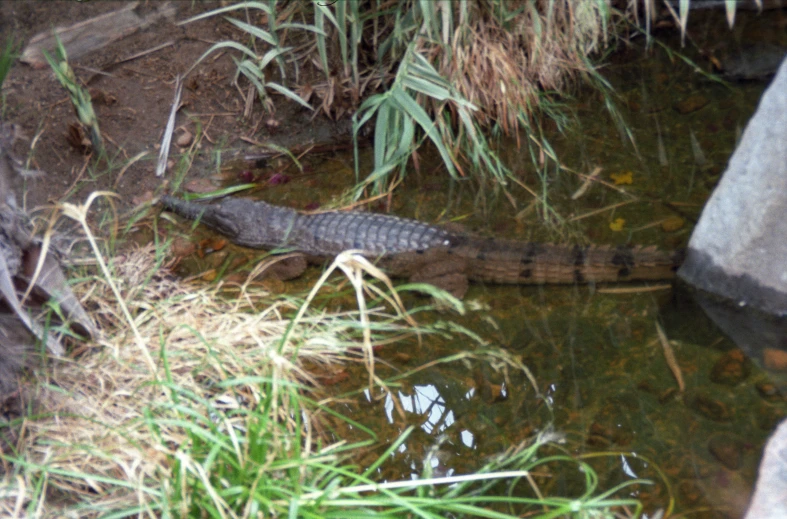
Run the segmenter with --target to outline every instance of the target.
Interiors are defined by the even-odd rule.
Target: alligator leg
[[[450,293],[459,299],[463,298],[468,288],[468,278],[466,272],[467,265],[463,258],[455,257],[442,250],[434,250],[419,254],[408,253],[415,257],[410,260],[418,267],[410,270],[409,277],[410,282],[427,283],[433,285]]]
[[[286,281],[294,279],[302,275],[307,268],[308,264],[306,257],[302,254],[292,254],[278,258],[266,268],[263,273],[263,277],[271,277],[282,281]]]
[[[410,279],[411,282],[421,282],[431,284],[448,292],[457,298],[462,299],[466,293],[469,285],[467,276],[463,273],[455,272],[446,272],[448,273],[439,274],[431,276],[427,273],[414,275]]]

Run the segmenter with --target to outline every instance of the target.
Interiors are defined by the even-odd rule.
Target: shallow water
[[[608,486],[630,478],[650,478],[658,483],[629,490],[654,511],[675,499],[675,512],[688,512],[691,517],[739,517],[747,504],[764,442],[787,408],[770,375],[751,362],[707,318],[684,291],[668,287],[634,293],[604,293],[609,287],[503,287],[474,285],[466,297],[475,310],[455,320],[527,365],[538,383],[535,390],[522,373],[482,359],[441,364],[393,383],[390,393],[366,391],[340,410],[374,429],[384,443],[392,441],[410,424],[418,427],[382,474],[388,478],[419,477],[427,466],[437,474],[456,474],[471,471],[487,459],[550,425],[565,436],[563,448],[574,454],[609,453],[590,461]],[[614,60],[606,72],[623,101],[618,106],[636,141],[635,147],[612,122],[600,99],[583,99],[577,107],[579,125],[564,136],[553,134],[550,139],[564,164],[587,175],[596,165],[604,169],[599,177],[614,184],[614,175],[631,173],[631,184],[618,185],[636,199],[619,207],[612,207],[632,199],[610,188],[595,185],[577,202],[569,199],[582,181],[568,173],[549,178],[550,201],[558,217],[569,224],[561,232],[543,224],[533,210],[517,221],[511,217],[528,204],[531,195],[512,187],[520,206],[514,211],[502,196],[487,216],[473,211],[470,190],[457,189],[455,199],[440,190],[416,189],[395,212],[435,221],[442,207],[472,230],[521,239],[575,238],[582,235],[594,243],[656,244],[663,248],[684,246],[703,203],[717,181],[766,84],[758,83],[728,85],[712,82],[659,52],[646,57],[640,48]],[[472,341],[458,336],[451,340],[430,338],[422,345],[404,350],[399,346],[377,353],[394,367],[380,367],[378,374],[392,376],[436,359],[478,348]],[[522,179],[533,188],[538,177],[525,150],[508,145],[509,155]],[[667,335],[686,386],[681,393],[658,338],[657,322]],[[572,492],[571,478],[554,482],[556,491]],[[624,220],[620,232],[609,226],[619,218]],[[440,182],[427,177],[420,180],[422,187]],[[575,218],[603,208],[610,208],[586,218]],[[678,221],[678,230],[661,224]],[[340,384],[336,389],[350,389],[353,384]]]
[[[616,286],[472,286],[466,297],[467,316],[439,313],[418,317],[422,322],[448,320],[461,324],[484,340],[485,346],[457,332],[450,338],[427,335],[419,346],[414,340],[379,349],[377,375],[390,380],[389,391],[359,387],[364,369],[348,367],[349,378],[333,381],[326,391],[344,399],[334,407],[375,431],[382,445],[368,454],[373,460],[411,424],[417,429],[380,471],[384,478],[420,477],[427,469],[435,474],[458,474],[476,470],[487,459],[549,427],[564,436],[563,450],[576,455],[606,454],[589,459],[607,488],[627,479],[650,478],[657,484],[630,488],[629,493],[644,500],[650,513],[675,501],[675,510],[696,517],[738,517],[745,508],[765,439],[787,411],[787,402],[767,373],[746,358],[708,319],[679,287],[655,283],[620,292]],[[393,213],[434,222],[456,222],[478,233],[525,240],[561,240],[608,244],[653,244],[666,249],[684,246],[702,206],[717,181],[766,84],[762,83],[727,85],[712,81],[663,51],[635,48],[614,57],[604,73],[620,96],[616,103],[633,141],[612,120],[599,94],[583,92],[572,105],[578,120],[564,135],[553,130],[546,135],[565,166],[586,175],[599,166],[606,186],[594,184],[578,200],[571,200],[583,178],[551,166],[537,172],[528,151],[512,141],[500,141],[499,148],[521,181],[540,193],[546,185],[550,203],[548,215],[531,194],[513,184],[509,188],[517,207],[499,192],[476,198],[476,186],[460,182],[447,190],[444,173],[435,172],[436,157],[422,156],[422,174],[412,174],[394,198]],[[306,173],[291,175],[289,184],[269,185],[262,198],[298,208],[326,204],[353,180],[352,154],[312,158]],[[681,391],[659,340],[657,326],[661,326],[671,346],[686,389]],[[537,384],[534,388],[526,375],[485,352],[500,352],[528,367]],[[576,490],[574,476],[554,477],[552,491],[570,494]],[[407,373],[425,364],[460,353],[473,353],[470,357]],[[759,22],[740,16],[736,35],[757,30]],[[307,287],[317,273],[315,268],[306,278],[286,288]],[[413,296],[405,301],[410,308],[425,302]],[[684,51],[699,62],[696,51]]]

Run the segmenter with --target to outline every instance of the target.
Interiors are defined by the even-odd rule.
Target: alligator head
[[[170,196],[163,196],[161,201],[165,208],[183,217],[197,221],[224,235],[236,244],[256,248],[277,248],[286,247],[291,237],[291,231],[298,215],[295,210],[274,206],[263,202],[237,198],[227,198],[217,203],[209,204],[202,204],[184,201]]]

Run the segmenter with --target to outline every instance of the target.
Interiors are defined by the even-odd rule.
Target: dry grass
[[[394,74],[383,72],[395,66],[408,42],[413,40],[417,49],[455,87],[464,99],[474,104],[479,110],[473,114],[486,127],[498,122],[506,132],[512,133],[521,128],[522,118],[538,112],[540,94],[546,91],[559,94],[569,91],[580,75],[593,72],[589,56],[604,50],[613,35],[612,8],[609,0],[565,0],[554,2],[543,0],[494,0],[465,3],[453,2],[436,2],[419,5],[409,1],[383,3],[365,13],[376,22],[364,26],[364,38],[373,45],[365,50],[369,62],[387,37],[395,41],[375,67],[367,67],[355,78],[357,66],[335,66],[326,82],[310,87],[308,92],[322,100],[321,107],[325,113],[343,112],[357,107],[364,94],[389,84],[394,80]],[[334,26],[328,24],[325,29],[335,42],[338,33]],[[408,26],[401,18],[413,15],[418,28]],[[432,112],[438,112],[443,103],[433,101]],[[391,10],[400,13],[400,17],[390,16]],[[328,61],[339,62],[338,54]],[[320,62],[315,56],[311,63]],[[339,49],[328,48],[337,54]]]
[[[360,360],[358,313],[334,314],[303,312],[296,327],[283,314],[297,311],[295,304],[281,298],[275,299],[252,283],[244,286],[207,286],[181,280],[156,265],[156,253],[151,245],[115,257],[113,278],[150,356],[141,353],[108,280],[97,276],[74,287],[104,333],[88,351],[76,358],[55,362],[47,373],[40,373],[35,414],[24,421],[17,441],[16,472],[6,461],[0,510],[9,517],[22,517],[32,498],[41,517],[62,515],[62,505],[92,501],[99,509],[129,507],[159,500],[152,492],[150,482],[170,479],[171,461],[189,441],[189,431],[183,420],[204,423],[219,419],[210,412],[245,408],[256,408],[272,395],[262,393],[262,388],[313,383],[300,364],[306,361],[315,364]],[[270,410],[283,424],[293,419],[285,407]],[[235,421],[217,425],[220,429],[245,426],[240,412]],[[366,319],[388,319],[372,309]],[[259,385],[261,378],[278,381],[272,386]],[[77,516],[96,516],[96,511],[85,510]]]
[[[540,446],[556,437],[547,433],[517,446],[482,467],[477,474],[399,482],[377,482],[373,474],[406,440],[414,427],[407,428],[369,468],[350,465],[354,452],[373,444],[374,433],[354,422],[349,425],[370,439],[351,444],[315,431],[344,419],[307,397],[315,382],[301,366],[366,360],[370,383],[384,384],[373,375],[372,347],[419,331],[403,312],[398,298],[364,282],[362,273],[389,282],[374,266],[348,252],[340,254],[305,300],[272,296],[253,281],[257,268],[245,283],[206,286],[175,277],[161,262],[163,255],[151,245],[123,252],[107,263],[85,221],[93,194],[85,206],[61,205],[63,213],[81,223],[95,253],[96,272],[72,287],[103,333],[95,342],[32,373],[31,410],[26,417],[0,432],[17,435],[9,450],[1,454],[0,517],[196,517],[239,518],[292,516],[345,519],[350,511],[392,519],[413,513],[424,518],[481,516],[511,519],[520,516],[502,512],[487,515],[491,507],[542,510],[546,515],[639,506],[633,499],[597,498],[596,477],[590,478],[583,498],[543,497],[531,475],[544,462],[535,455]],[[310,304],[330,272],[342,269],[355,290],[359,310],[340,313],[316,312]],[[547,460],[564,462],[567,470],[585,475],[591,468],[569,456],[552,456]],[[367,307],[369,293],[384,299],[393,312]],[[498,352],[497,360],[528,373],[522,364]],[[513,491],[520,481],[527,481],[537,497]],[[509,487],[504,497],[494,485],[502,480]],[[625,485],[645,483],[633,479]]]
[[[471,12],[466,24],[459,24],[452,39],[444,42],[447,46],[432,46],[432,52],[443,53],[450,48],[451,59],[442,59],[442,72],[466,99],[479,108],[475,116],[483,126],[497,123],[507,133],[514,133],[520,129],[524,116],[528,116],[538,109],[544,91],[560,94],[570,91],[579,76],[592,71],[588,56],[603,49],[608,37],[605,27],[611,9],[607,3],[584,0],[567,0],[563,2],[504,2],[508,12],[520,11],[503,22],[498,18]]]

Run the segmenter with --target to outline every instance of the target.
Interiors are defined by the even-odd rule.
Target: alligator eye
[[[238,226],[232,217],[226,217],[223,215],[217,215],[213,227],[220,232],[230,237],[236,236],[239,232]]]

